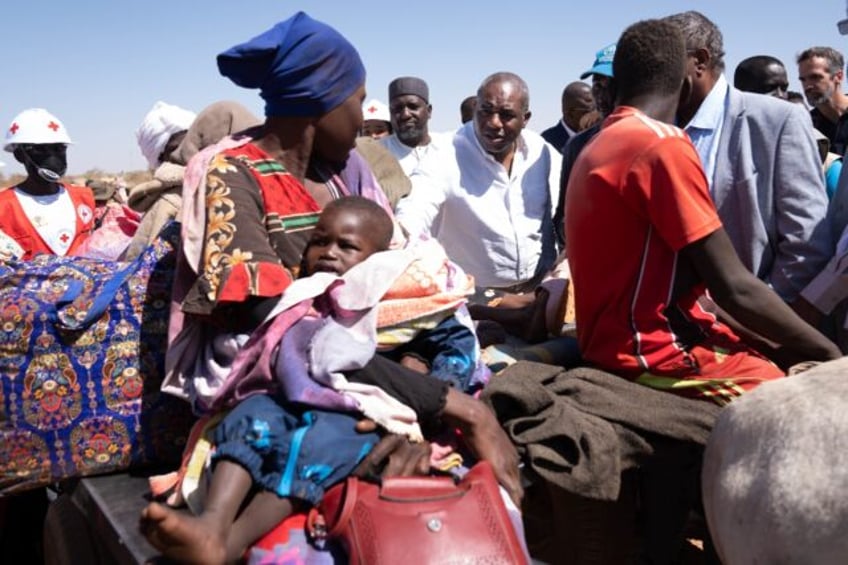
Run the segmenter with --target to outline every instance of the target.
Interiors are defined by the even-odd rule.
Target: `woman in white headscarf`
[[[141,183],[130,189],[128,203],[133,210],[144,214],[140,225],[122,258],[126,260],[133,260],[152,242],[165,224],[177,216],[182,202],[181,192],[186,166],[191,158],[203,149],[216,143],[226,136],[260,124],[261,120],[239,103],[230,101],[222,101],[211,104],[196,116],[186,129],[172,134],[161,149],[153,146],[151,130],[144,138],[148,145],[144,145],[139,135],[139,143],[143,153],[156,154],[156,159],[162,161],[157,166],[152,180]],[[146,118],[139,131],[143,130],[150,120]],[[175,134],[179,139],[178,145],[173,144]],[[155,138],[161,141],[162,135]],[[176,128],[175,122],[169,122]],[[157,122],[163,124],[164,120]]]
[[[150,170],[154,170],[165,160],[164,156],[175,149],[185,135],[187,131],[196,118],[196,114],[188,110],[158,100],[147,114],[136,132],[136,137],[142,153],[147,160]]]

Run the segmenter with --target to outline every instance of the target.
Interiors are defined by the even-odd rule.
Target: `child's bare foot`
[[[141,512],[140,529],[150,543],[165,556],[182,563],[201,564],[224,564],[226,559],[225,537],[208,523],[195,516],[180,512],[157,503],[151,503]]]

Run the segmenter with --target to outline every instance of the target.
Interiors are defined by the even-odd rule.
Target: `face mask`
[[[33,168],[39,177],[48,182],[58,182],[67,170],[67,160],[64,146],[54,147],[49,147],[44,146],[36,148],[20,148],[29,165],[28,169]]]

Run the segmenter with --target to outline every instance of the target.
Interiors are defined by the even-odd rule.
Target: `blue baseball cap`
[[[598,74],[610,77],[613,77],[613,61],[616,49],[616,43],[613,43],[598,51],[592,68],[581,75],[579,79],[584,79],[594,74]]]

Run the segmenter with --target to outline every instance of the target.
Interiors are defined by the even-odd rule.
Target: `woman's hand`
[[[515,447],[501,427],[494,414],[486,405],[470,396],[451,388],[448,391],[442,416],[445,422],[460,429],[467,446],[478,458],[489,462],[499,482],[519,507],[524,494],[521,484],[519,466],[520,460]],[[413,443],[403,436],[387,434],[371,451],[353,472],[358,476],[368,475],[389,476],[427,475],[429,470],[430,447],[428,443]],[[369,420],[361,420],[356,427],[359,432],[373,431],[377,426]]]
[[[392,476],[425,476],[429,473],[430,465],[430,444],[426,442],[412,442],[404,436],[395,434],[389,434],[382,438],[378,444],[371,450],[354,470],[353,474],[360,477],[371,476],[387,477]],[[362,420],[356,424],[357,431],[364,433],[374,431],[377,426],[372,420]]]
[[[499,483],[504,487],[519,508],[524,493],[521,485],[519,465],[520,461],[517,451],[497,420],[493,412],[483,403],[454,389],[450,389],[447,395],[443,417],[446,422],[459,428],[468,447],[479,459],[488,461],[492,466]]]

